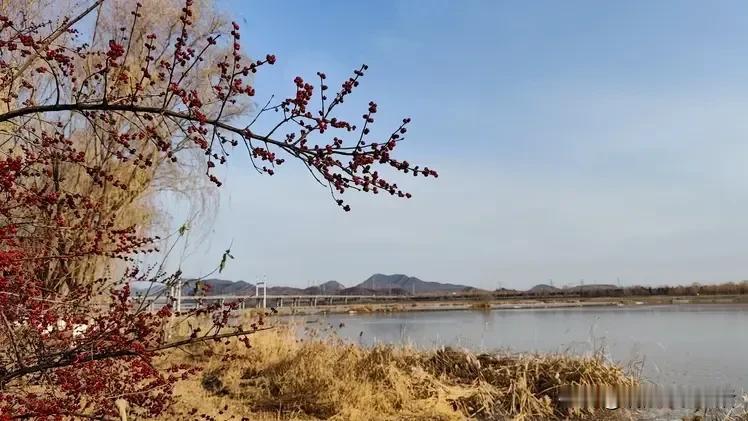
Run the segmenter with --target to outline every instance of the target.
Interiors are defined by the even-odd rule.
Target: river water
[[[354,314],[338,314],[323,316],[307,316],[301,320],[306,327],[332,327],[336,334],[348,340],[366,345],[378,343],[407,344],[420,348],[431,348],[441,346],[458,346],[481,352],[508,350],[516,352],[567,352],[577,354],[590,354],[602,350],[607,358],[641,373],[644,378],[656,383],[698,386],[727,386],[748,391],[748,305],[685,305],[580,308],[444,311]]]

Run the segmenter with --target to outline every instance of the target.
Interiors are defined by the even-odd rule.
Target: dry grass
[[[490,310],[492,307],[490,302],[475,302],[477,303],[472,303],[470,306],[471,309],[478,310]]]
[[[179,401],[169,419],[178,417],[193,408],[220,419],[284,419],[391,420],[532,419],[562,419],[568,416],[555,400],[558,386],[572,382],[583,383],[631,384],[635,381],[620,369],[595,358],[582,358],[559,355],[477,355],[448,348],[434,351],[418,351],[410,348],[386,346],[365,348],[333,338],[314,338],[303,341],[297,340],[291,329],[281,327],[254,335],[249,350],[239,343],[219,346],[240,353],[240,358],[227,363],[205,353],[206,348],[174,352],[167,358],[188,361],[204,368],[202,376],[177,384]],[[576,413],[574,417],[600,419],[602,414]]]

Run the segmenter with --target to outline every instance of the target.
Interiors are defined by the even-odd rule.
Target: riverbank
[[[526,299],[481,299],[420,301],[414,302],[406,299],[394,302],[332,305],[321,305],[314,307],[281,307],[275,309],[278,315],[300,315],[382,313],[397,312],[432,311],[467,310],[511,310],[597,307],[635,307],[645,305],[678,305],[701,304],[748,304],[748,296],[742,295],[718,295],[714,296],[675,296],[609,297],[581,298],[568,299],[552,298]],[[254,312],[258,309],[251,309],[247,312]]]
[[[362,347],[332,338],[315,338],[299,341],[291,330],[280,328],[252,335],[250,348],[235,342],[228,345],[203,345],[190,347],[187,352],[175,351],[164,357],[171,362],[183,361],[201,368],[202,374],[176,385],[177,400],[167,419],[193,419],[203,414],[214,419],[288,420],[294,419],[385,420],[541,419],[622,419],[622,411],[568,411],[558,400],[559,386],[571,383],[632,385],[636,381],[620,368],[597,357],[581,357],[566,355],[477,354],[449,348],[427,351],[392,346]],[[236,355],[231,361],[224,362],[220,356],[228,351]]]

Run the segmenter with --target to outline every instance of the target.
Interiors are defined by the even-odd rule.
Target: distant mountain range
[[[346,288],[341,283],[334,281],[328,281],[319,285],[313,286],[306,288],[287,287],[281,286],[269,286],[266,292],[271,295],[335,295]]]
[[[428,295],[458,293],[487,292],[467,285],[424,281],[416,277],[400,274],[374,274],[362,282],[351,287],[347,287],[336,281],[329,281],[313,286],[305,288],[282,286],[269,286],[266,291],[270,295],[375,295],[379,294],[390,295]],[[213,278],[200,280],[183,280],[182,295],[193,295],[198,289],[198,282],[208,286],[208,295],[246,296],[255,294],[256,288],[254,284],[243,281],[234,281]],[[539,296],[566,293],[572,293],[613,290],[617,289],[617,285],[607,284],[592,284],[561,288],[545,284],[538,284],[526,291],[520,291],[501,288],[493,292],[502,295],[510,295],[523,294]],[[147,287],[140,287],[136,285],[132,288],[134,294],[144,293]],[[157,294],[164,286],[154,285],[150,290],[150,294]]]
[[[400,274],[389,275],[379,274],[374,274],[364,281],[352,287],[347,288],[342,284],[336,281],[329,281],[306,288],[302,288],[283,286],[269,286],[266,293],[272,295],[373,295],[378,294],[399,295],[430,294],[454,292],[482,291],[473,287],[455,284],[424,281],[418,278]],[[197,290],[198,283],[208,286],[208,295],[255,295],[255,285],[244,281],[233,281],[212,278],[200,280],[183,280],[182,295],[193,295]],[[133,287],[133,294],[143,293],[148,288],[137,285]],[[155,294],[164,287],[155,285],[150,290],[150,294]]]
[[[183,280],[182,295],[194,295],[198,289],[198,285],[208,285],[208,295],[254,295],[256,291],[256,285],[245,281],[233,281],[211,278],[200,280]],[[312,295],[337,294],[346,287],[335,281],[329,281],[319,285],[306,288],[301,288],[281,286],[271,286],[267,288],[268,295]],[[151,289],[152,294],[158,290]]]

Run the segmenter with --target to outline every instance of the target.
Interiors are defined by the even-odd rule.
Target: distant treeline
[[[619,287],[609,288],[601,288],[597,286],[591,286],[588,289],[583,286],[579,286],[572,289],[560,289],[552,291],[544,291],[535,293],[529,291],[525,292],[502,290],[497,290],[495,294],[501,296],[574,296],[589,297],[662,296],[686,296],[709,295],[741,295],[748,294],[748,281],[733,282],[709,285],[694,284],[687,286],[682,285],[674,286],[656,286],[652,287],[642,286]]]

